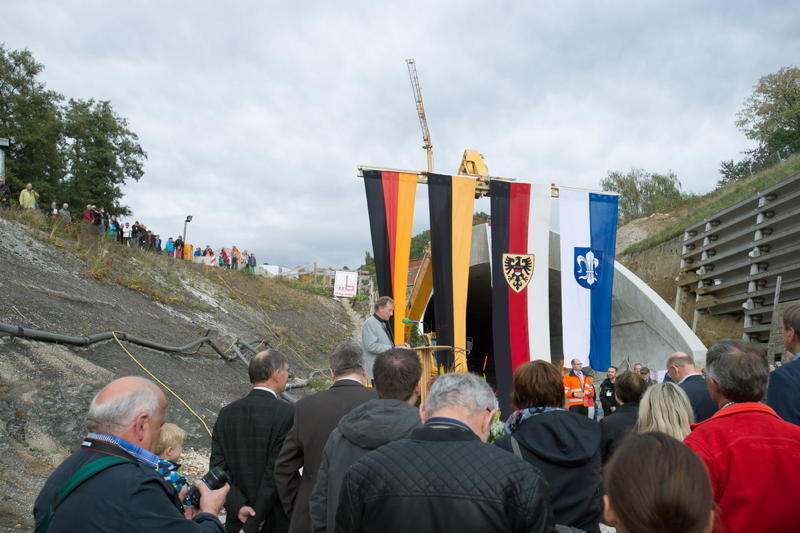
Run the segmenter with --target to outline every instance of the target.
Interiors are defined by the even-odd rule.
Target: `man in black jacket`
[[[291,517],[289,533],[308,533],[312,530],[309,514],[309,501],[319,467],[323,448],[330,434],[343,416],[354,408],[377,397],[375,391],[364,386],[366,375],[361,348],[353,343],[343,343],[336,347],[329,360],[329,371],[333,383],[330,388],[302,399],[295,406],[294,423],[286,438],[275,465],[275,479],[284,510]],[[302,467],[302,477],[299,471]]]
[[[710,418],[719,408],[711,397],[704,377],[695,367],[693,357],[683,352],[675,352],[667,359],[666,368],[670,378],[686,392],[692,406],[696,424]]]
[[[54,508],[48,533],[114,531],[124,533],[143,532],[220,533],[224,530],[217,517],[229,489],[227,483],[223,488],[211,491],[203,483],[195,482],[201,494],[199,510],[188,508],[185,515],[176,491],[156,470],[159,458],[152,451],[158,442],[161,427],[165,419],[166,397],[152,381],[138,377],[124,377],[107,384],[92,400],[87,419],[88,433],[81,446],[56,469],[48,479],[34,504],[33,513],[38,528],[42,526],[49,509]],[[56,505],[57,496],[73,476],[116,457],[120,462],[101,470],[87,479],[64,498],[60,505]]]
[[[422,371],[420,360],[415,351],[399,348],[393,348],[377,356],[373,369],[375,385],[379,399],[373,399],[357,407],[343,417],[328,439],[324,449],[319,471],[310,502],[310,513],[315,533],[333,533],[335,529],[335,519],[341,485],[347,469],[362,456],[390,442],[406,437],[420,425],[419,411],[414,407],[419,396]]]
[[[241,530],[250,533],[258,532],[261,522],[265,524],[263,531],[270,533],[285,533],[288,529],[288,519],[280,503],[275,484],[274,471],[275,461],[285,438],[292,425],[293,409],[290,405],[278,399],[277,395],[285,390],[288,379],[288,364],[284,355],[277,350],[269,349],[254,356],[249,364],[249,375],[253,388],[247,396],[224,407],[220,412],[213,430],[210,467],[221,466],[229,474],[231,489],[225,506],[227,515],[226,526],[228,533],[237,533]]]
[[[343,481],[336,521],[336,533],[376,531],[386,533],[415,531],[490,532],[551,532],[554,527],[546,482],[536,468],[502,449],[484,444],[495,412],[496,400],[489,385],[480,377],[466,373],[451,373],[437,378],[421,410],[424,426],[412,432],[409,438],[390,443],[364,456],[349,468]]]
[[[605,380],[601,383],[600,390],[600,399],[603,410],[604,417],[610,416],[616,411],[618,406],[615,395],[615,383],[618,369],[614,366],[609,366]]]

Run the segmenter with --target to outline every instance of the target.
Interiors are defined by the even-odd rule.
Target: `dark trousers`
[[[586,406],[580,405],[577,405],[569,407],[569,411],[577,413],[583,416],[589,417],[588,416],[588,407]]]

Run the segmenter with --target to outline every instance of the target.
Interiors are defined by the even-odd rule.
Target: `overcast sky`
[[[364,188],[356,174],[359,164],[424,170],[425,156],[404,58],[416,58],[439,173],[455,173],[464,148],[476,148],[484,155],[492,175],[592,188],[611,170],[674,171],[689,192],[708,192],[717,181],[719,161],[738,157],[750,144],[734,126],[735,114],[759,77],[800,61],[800,3],[791,1],[645,2],[560,1],[454,2],[291,2],[123,1],[4,1],[0,7],[0,40],[10,49],[27,48],[46,68],[42,76],[48,87],[70,97],[108,99],[138,135],[148,156],[142,181],[127,185],[125,200],[137,218],[166,237],[181,233],[185,215],[192,214],[188,242],[217,247],[233,245],[256,252],[259,261],[293,266],[314,261],[327,266],[358,266],[370,245]],[[428,227],[427,198],[421,186],[415,218],[415,231]]]

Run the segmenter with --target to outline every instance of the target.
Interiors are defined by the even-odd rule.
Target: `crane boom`
[[[424,143],[422,147],[426,150],[427,162],[427,168],[429,172],[433,172],[433,148],[424,108],[420,85],[419,83],[414,59],[406,59],[408,69],[420,124],[422,130]]]

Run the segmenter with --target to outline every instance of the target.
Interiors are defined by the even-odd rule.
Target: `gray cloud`
[[[119,113],[127,118],[149,154],[145,177],[125,190],[135,216],[165,236],[181,233],[185,214],[193,214],[188,240],[217,247],[234,245],[256,252],[260,260],[292,265],[316,261],[323,265],[357,267],[370,245],[363,185],[355,176],[359,163],[421,170],[425,161],[403,58],[416,57],[436,152],[437,171],[454,172],[464,148],[479,148],[494,175],[594,188],[607,171],[641,167],[655,171],[675,170],[687,190],[703,193],[715,185],[719,161],[735,157],[750,144],[733,126],[734,115],[759,77],[796,61],[800,38],[793,25],[800,9],[792,2],[560,2],[509,2],[493,5],[477,2],[344,2],[231,2],[114,2],[80,2],[18,2],[4,6],[0,32],[8,48],[29,48],[46,67],[43,77],[50,87],[70,97],[110,99]],[[425,191],[419,190],[415,229],[427,227]]]

